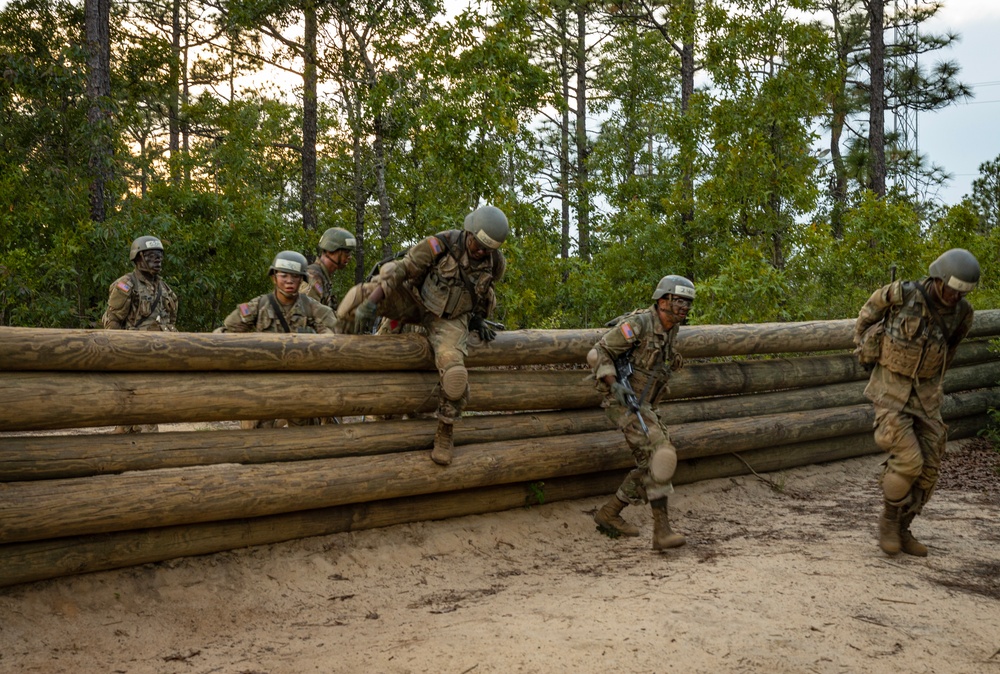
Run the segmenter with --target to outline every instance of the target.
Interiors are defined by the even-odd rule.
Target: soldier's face
[[[334,252],[324,252],[323,257],[327,262],[326,267],[330,272],[341,270],[347,265],[351,258],[351,252],[345,249],[341,249]]]
[[[278,271],[274,274],[273,278],[276,290],[283,295],[290,298],[298,296],[298,288],[303,278],[298,275]]]
[[[952,307],[958,304],[965,294],[945,284],[942,279],[935,279],[935,285],[937,289],[937,294],[942,303],[948,307]]]
[[[149,250],[141,253],[144,264],[147,268],[155,274],[158,274],[161,270],[164,257],[162,251],[158,250]]]
[[[486,258],[490,254],[490,249],[487,248],[479,243],[471,233],[467,233],[467,248],[470,256],[473,260],[480,261]]]
[[[673,295],[668,295],[657,300],[659,311],[660,320],[664,328],[668,329],[676,325],[683,324],[687,317],[692,304],[692,300]]]

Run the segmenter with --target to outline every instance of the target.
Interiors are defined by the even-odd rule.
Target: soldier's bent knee
[[[661,484],[671,481],[675,473],[678,461],[676,452],[673,447],[661,447],[654,451],[650,459],[649,467],[650,475],[654,482]]]
[[[442,391],[447,399],[454,400],[458,400],[464,396],[468,382],[468,370],[462,365],[455,365],[446,370],[441,378]]]

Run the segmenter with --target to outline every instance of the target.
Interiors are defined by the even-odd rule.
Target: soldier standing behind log
[[[672,480],[677,464],[676,450],[670,440],[667,429],[653,408],[668,389],[667,384],[670,374],[682,366],[683,360],[674,347],[679,326],[684,323],[695,297],[695,288],[691,281],[681,276],[667,275],[660,280],[652,296],[654,304],[650,307],[627,315],[618,320],[613,328],[603,335],[587,356],[599,391],[605,395],[604,403],[608,416],[623,433],[637,463],[616,492],[593,518],[600,528],[628,536],[639,536],[638,528],[624,520],[620,514],[626,505],[641,505],[648,501],[654,517],[652,547],[656,551],[685,545],[684,535],[672,531],[668,515],[668,495],[673,492]]]
[[[453,455],[453,424],[460,418],[469,396],[466,364],[468,332],[475,330],[483,341],[495,339],[495,333],[486,321],[495,307],[494,284],[504,276],[506,262],[499,248],[509,233],[508,220],[501,210],[492,206],[482,206],[466,218],[464,229],[443,231],[412,246],[402,258],[382,265],[374,282],[359,285],[349,290],[337,313],[341,320],[354,322],[356,333],[366,332],[377,315],[405,323],[419,324],[426,329],[440,379],[440,387],[437,413],[438,423],[431,459],[440,465],[449,465]]]
[[[164,258],[164,249],[161,241],[155,236],[142,236],[135,239],[131,245],[129,257],[134,266],[134,271],[119,278],[110,286],[108,305],[101,322],[106,330],[176,331],[178,300],[176,295],[160,275]],[[157,425],[140,425],[116,426],[114,433],[121,434],[158,431]]]
[[[337,325],[333,310],[315,300],[300,293],[299,289],[306,276],[307,261],[302,254],[292,251],[281,251],[275,257],[269,269],[269,274],[274,285],[274,291],[241,304],[226,317],[223,327],[216,332],[238,333],[255,332],[295,333],[312,333],[327,334],[336,332]],[[243,422],[244,427],[268,428],[278,426],[280,420],[261,420],[253,422]],[[288,419],[288,424],[294,426],[317,425],[321,422],[318,418]]]
[[[318,256],[315,262],[307,266],[307,277],[300,289],[301,293],[337,311],[338,299],[332,292],[332,274],[346,267],[356,249],[356,240],[353,234],[342,228],[329,228],[322,234],[318,246]]]
[[[975,288],[980,278],[980,267],[975,257],[965,249],[950,249],[930,264],[928,277],[915,282],[896,281],[877,290],[861,309],[856,324],[854,337],[861,365],[873,368],[864,394],[873,402],[875,411],[874,438],[879,447],[889,453],[880,480],[884,501],[884,509],[879,521],[879,546],[886,554],[893,555],[901,551],[914,556],[927,556],[927,547],[913,537],[909,526],[929,499],[936,485],[947,438],[947,428],[940,414],[943,396],[942,380],[959,344],[969,331],[973,320],[973,310],[963,296]]]

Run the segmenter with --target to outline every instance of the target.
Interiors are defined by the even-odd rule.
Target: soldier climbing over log
[[[418,324],[426,330],[439,375],[438,422],[431,458],[436,464],[447,466],[453,459],[453,426],[460,418],[469,398],[468,373],[465,363],[469,333],[474,330],[484,342],[492,341],[497,334],[487,321],[496,305],[494,286],[504,275],[506,263],[500,248],[510,231],[506,214],[494,206],[482,206],[465,219],[463,230],[447,230],[429,237],[411,247],[402,258],[381,265],[376,279],[370,283],[360,284],[348,291],[338,310],[340,321],[353,322],[356,333],[369,332],[378,315],[406,324]]]
[[[668,495],[673,492],[672,480],[677,464],[677,454],[666,427],[655,410],[655,405],[668,391],[667,382],[672,372],[681,368],[684,361],[675,348],[678,329],[685,321],[695,297],[695,286],[686,278],[674,274],[661,278],[652,295],[654,305],[616,319],[611,329],[602,336],[587,356],[598,391],[605,396],[603,405],[609,417],[623,433],[637,465],[595,516],[595,521],[602,530],[628,536],[639,536],[639,529],[622,518],[620,513],[628,504],[639,505],[649,502],[654,517],[653,550],[663,550],[684,545],[685,537],[671,529],[668,513]]]

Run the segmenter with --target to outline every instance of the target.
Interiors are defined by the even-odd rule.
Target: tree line
[[[166,246],[165,276],[180,295],[180,328],[210,330],[237,304],[266,290],[268,262],[282,248],[312,254],[322,230],[336,225],[355,233],[360,245],[352,271],[335,280],[343,290],[366,276],[372,264],[428,234],[460,226],[465,215],[482,202],[500,206],[511,220],[508,276],[499,289],[501,318],[510,327],[586,327],[645,304],[662,274],[683,273],[699,286],[694,322],[745,322],[851,317],[872,290],[887,281],[893,265],[900,277],[918,277],[944,248],[962,246],[976,253],[987,272],[973,303],[994,307],[1000,159],[984,163],[971,195],[958,204],[940,204],[933,195],[948,175],[885,120],[935,110],[971,97],[957,64],[939,57],[958,36],[923,30],[940,4],[875,0],[498,0],[461,6],[428,0],[10,0],[0,12],[0,324],[85,328],[98,324],[110,283],[128,268],[128,243],[143,233],[159,236]]]

